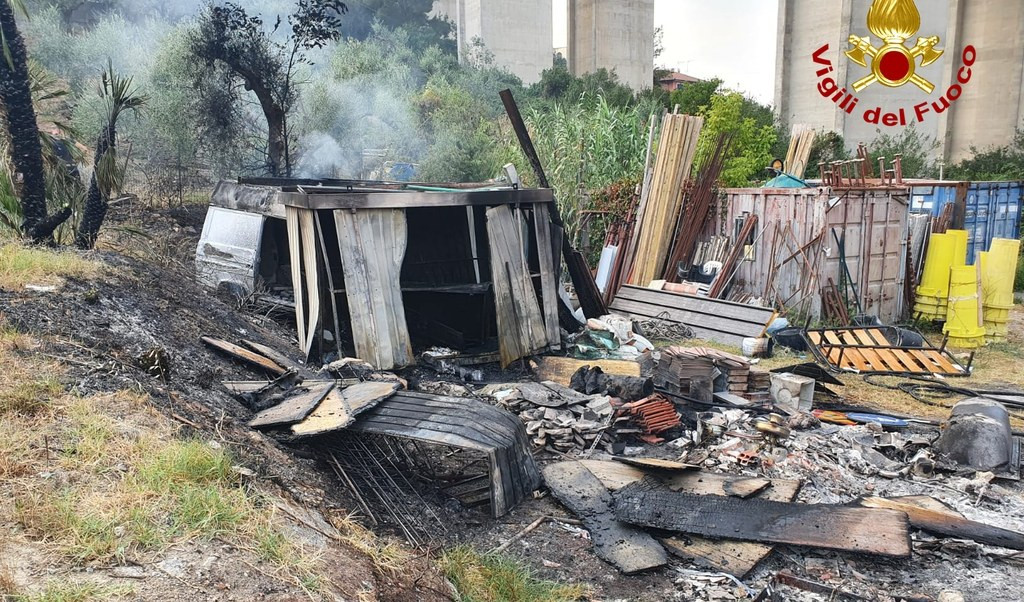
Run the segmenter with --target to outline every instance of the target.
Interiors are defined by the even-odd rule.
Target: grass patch
[[[411,554],[406,548],[393,541],[379,537],[371,531],[356,521],[352,515],[348,515],[335,523],[343,535],[342,540],[368,557],[379,574],[397,575],[411,559]]]
[[[511,558],[500,555],[483,555],[465,545],[449,549],[440,559],[440,566],[445,575],[456,586],[458,602],[565,602],[585,599],[589,594],[589,588],[580,584],[561,584],[535,579],[528,568]]]
[[[28,284],[49,285],[58,285],[63,277],[89,278],[98,276],[102,270],[102,265],[98,262],[86,259],[73,251],[65,250],[56,250],[39,247],[31,247],[16,243],[8,243],[0,246],[0,288],[8,291],[21,290]]]

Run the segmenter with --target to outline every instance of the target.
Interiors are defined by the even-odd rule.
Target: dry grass
[[[362,553],[370,559],[376,571],[380,574],[398,575],[412,559],[411,553],[407,548],[392,540],[378,536],[355,520],[354,516],[350,514],[333,521],[335,527],[341,531],[343,541]]]
[[[187,540],[221,538],[253,552],[279,578],[291,582],[311,593],[330,585],[317,554],[289,540],[266,495],[244,480],[234,468],[235,459],[229,451],[200,440],[182,440],[175,437],[178,426],[155,410],[146,396],[126,391],[108,395],[84,397],[64,391],[62,367],[35,352],[40,344],[28,337],[0,327],[0,523],[14,522],[64,564],[85,565],[148,562],[170,546]],[[66,589],[52,587],[19,600],[96,600],[114,597],[114,593],[81,587]],[[14,596],[17,586],[0,565],[0,594]]]
[[[19,243],[10,242],[0,245],[0,289],[9,291],[22,290],[27,284],[44,285],[58,285],[65,277],[84,278],[95,278],[102,273],[103,267],[101,263],[83,257],[75,251],[67,250],[56,250],[40,247],[30,247]]]
[[[567,602],[586,599],[590,596],[590,588],[581,584],[562,584],[535,579],[528,568],[511,558],[500,555],[483,555],[466,546],[459,546],[446,551],[440,560],[440,568],[458,591],[456,598],[459,602]]]

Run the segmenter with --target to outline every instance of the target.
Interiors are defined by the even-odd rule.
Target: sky
[[[776,42],[778,0],[655,0],[655,25],[664,29],[664,52],[658,60],[658,66],[676,70],[700,78],[720,77],[731,88],[747,94],[762,103],[771,104],[774,96]],[[566,20],[567,2],[554,0],[554,47],[561,47],[567,44]]]

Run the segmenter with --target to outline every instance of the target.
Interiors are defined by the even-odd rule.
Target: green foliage
[[[974,181],[991,181],[1024,180],[1024,132],[1018,128],[1010,145],[982,150],[971,147],[972,156],[963,160],[946,171],[946,177],[952,179]]]
[[[777,131],[772,123],[759,123],[763,118],[758,111],[749,109],[749,102],[740,93],[731,92],[712,96],[710,107],[702,111],[705,121],[698,145],[697,162],[698,166],[711,155],[720,134],[729,132],[733,135],[731,149],[723,167],[720,179],[721,184],[728,187],[748,186],[763,179],[764,168],[770,164],[774,145],[777,139]]]
[[[361,0],[349,4],[350,12],[346,20],[344,31],[347,37],[357,40],[363,40],[373,36],[381,27],[391,30],[402,29],[407,33],[410,47],[418,53],[431,47],[437,47],[455,57],[456,47],[453,32],[453,23],[445,18],[427,17],[433,8],[433,0]]]
[[[624,107],[635,103],[636,95],[629,87],[619,82],[616,72],[602,68],[579,77],[572,75],[565,66],[555,66],[542,72],[540,81],[532,86],[530,90],[531,95],[548,101],[587,104],[594,104],[599,97],[612,107]]]
[[[879,134],[871,144],[869,150],[872,165],[877,166],[879,158],[885,158],[887,170],[898,153],[902,156],[901,163],[903,178],[929,178],[937,176],[937,170],[934,163],[934,157],[938,144],[933,138],[918,131],[912,123],[897,134],[882,133],[881,130],[877,130]]]
[[[845,140],[840,133],[833,131],[822,131],[817,132],[813,141],[807,164],[806,177],[813,178],[819,176],[817,167],[819,163],[829,163],[849,159],[850,155],[846,148]]]
[[[579,104],[556,104],[548,110],[529,108],[524,116],[548,178],[556,192],[568,236],[578,241],[584,211],[590,207],[589,191],[605,188],[612,183],[642,174],[648,136],[648,128],[652,114],[660,114],[660,106],[653,105],[617,107],[601,96],[591,101]],[[528,166],[509,127],[505,141],[509,159],[518,166]],[[531,174],[519,173],[531,185],[537,185]]]
[[[669,108],[673,109],[678,105],[680,114],[695,115],[701,114],[710,107],[712,98],[718,93],[722,83],[722,79],[715,78],[708,80],[684,84],[682,88],[671,92],[669,103]]]
[[[440,561],[440,567],[457,591],[456,599],[460,602],[569,602],[586,598],[588,594],[588,587],[579,584],[567,585],[539,580],[533,576],[527,567],[509,557],[498,555],[483,555],[466,546],[459,546],[445,552]]]

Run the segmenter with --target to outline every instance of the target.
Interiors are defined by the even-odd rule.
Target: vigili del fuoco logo
[[[831,47],[826,43],[813,53],[813,62],[820,66],[816,72],[818,92],[848,114],[852,115],[860,100],[855,94],[875,84],[891,88],[912,84],[930,97],[934,96],[935,84],[917,73],[918,68],[928,66],[942,57],[946,50],[938,47],[941,41],[938,35],[917,38],[914,46],[908,46],[908,41],[920,31],[921,17],[914,0],[874,0],[867,13],[867,27],[877,42],[870,36],[849,35],[850,48],[843,53],[855,64],[867,69],[868,73],[851,84],[852,91],[840,87],[833,76],[834,66],[825,56]],[[930,114],[943,114],[963,93],[963,87],[971,80],[971,67],[977,59],[976,48],[967,44],[960,55],[961,64],[951,85],[934,100],[929,99],[909,107],[899,106],[879,106],[866,108],[862,114],[866,123],[888,126],[906,126],[911,119],[922,123]]]

